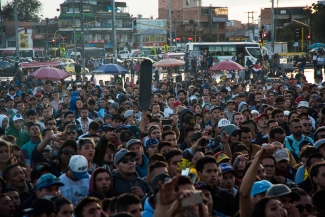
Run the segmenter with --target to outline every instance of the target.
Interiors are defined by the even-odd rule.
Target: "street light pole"
[[[18,32],[18,20],[17,5],[17,0],[14,0],[14,5],[15,21],[15,32],[16,48],[16,57],[20,56],[19,55],[19,47]]]
[[[83,78],[84,80],[86,76],[85,73],[85,50],[84,33],[84,19],[83,4],[83,0],[81,0],[80,2],[80,6],[81,22],[81,32],[82,48],[82,72]]]
[[[170,31],[169,29],[170,37],[170,49],[169,49],[171,52],[172,44],[172,2],[173,1],[169,0],[168,7],[169,5],[169,27]]]
[[[48,56],[48,48],[49,50],[48,41],[48,18],[44,18],[46,19],[46,41],[45,45],[46,49],[46,59]]]
[[[73,32],[74,34],[73,39],[74,43],[74,47],[75,61],[77,58],[77,49],[76,34],[76,30],[75,15],[75,0],[73,0],[73,20],[74,32]]]
[[[272,4],[271,15],[271,54],[274,55],[274,27],[275,29],[274,24],[274,0],[272,0]]]
[[[117,52],[116,35],[116,31],[115,20],[116,22],[115,17],[115,0],[113,0],[111,1],[112,15],[112,37],[113,47],[113,51],[114,63],[116,63],[117,57]]]

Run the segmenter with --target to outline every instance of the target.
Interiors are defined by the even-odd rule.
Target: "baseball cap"
[[[124,124],[120,124],[115,127],[115,132],[117,132],[122,129],[123,129],[127,130],[126,126]]]
[[[256,110],[251,110],[251,114],[258,114],[260,113]]]
[[[212,190],[212,187],[208,185],[204,182],[201,181],[196,183],[195,182],[194,186],[196,190],[200,190],[205,189],[210,190],[208,191]]]
[[[306,101],[300,101],[297,107],[297,108],[304,107],[309,108],[309,103]]]
[[[32,170],[31,173],[30,177],[32,181],[40,177],[41,172],[44,171],[49,171],[47,172],[52,173],[52,169],[50,165],[46,163],[40,163],[35,165],[34,165]]]
[[[151,146],[155,144],[158,144],[160,142],[156,139],[154,138],[150,138],[152,139],[147,140],[145,146],[147,150],[150,146]]]
[[[134,139],[135,137],[133,132],[129,130],[126,130],[122,132],[120,136],[120,140],[123,142],[129,141],[130,139]]]
[[[304,91],[308,91],[309,90],[309,86],[308,85],[304,85],[302,88],[303,93]]]
[[[41,93],[37,93],[33,96],[37,97],[41,97],[43,95]]]
[[[291,196],[293,201],[299,201],[300,199],[300,195],[298,193],[294,192],[292,192],[290,188],[283,184],[274,184],[276,185],[272,185],[268,190],[267,189],[266,196],[270,197],[273,196],[277,197],[286,196],[288,195]]]
[[[260,114],[256,117],[256,122],[258,122],[258,120],[262,117],[267,117],[265,118],[269,119],[269,115],[264,113]]]
[[[232,100],[228,100],[226,103],[227,106],[229,103],[233,103],[234,105],[234,101]]]
[[[89,178],[88,169],[88,162],[86,158],[84,156],[80,155],[72,155],[69,162],[69,166],[75,178],[79,180],[82,179]]]
[[[279,149],[281,150],[277,150],[274,154],[274,157],[277,163],[278,162],[284,160],[290,161],[289,160],[289,156],[287,151],[283,149]]]
[[[141,147],[141,140],[136,139],[132,139],[130,140],[126,143],[126,147],[128,150],[130,146],[134,144],[140,144]]]
[[[165,173],[162,173],[155,175],[151,182],[151,187],[152,189],[156,189],[158,185],[159,182],[163,183],[162,184],[167,181],[171,179],[172,178],[168,175],[170,174]]]
[[[33,201],[30,207],[30,208],[23,210],[24,213],[27,213],[32,215],[39,216],[45,213],[45,214],[49,215],[52,213],[56,213],[56,208],[54,202],[48,199],[44,198],[37,198],[37,199]]]
[[[126,112],[125,110],[124,117],[125,118],[132,116],[134,114],[134,110],[127,110]]]
[[[112,121],[115,119],[121,119],[123,121],[124,120],[122,116],[119,114],[114,114],[112,117]]]
[[[117,152],[114,156],[114,166],[115,166],[127,155],[131,155],[131,157],[135,157],[136,155],[135,153],[127,151],[128,150],[121,150]]]
[[[286,111],[288,110],[284,111],[284,115],[287,116],[290,114],[290,111]]]
[[[127,105],[133,107],[133,103],[130,101],[125,101],[124,103],[125,107]]]
[[[210,108],[210,113],[214,112],[213,111],[213,110],[218,109],[221,111],[222,111],[221,107],[219,106],[214,106]]]
[[[113,103],[111,103],[110,107],[116,109],[120,108],[119,107],[119,104],[115,102]]]
[[[321,139],[319,140],[315,143],[313,147],[316,149],[317,149],[321,146],[325,144],[325,139]]]
[[[221,163],[219,166],[221,170],[222,174],[224,174],[228,172],[230,172],[234,174],[238,174],[237,173],[231,165],[227,163]]]
[[[226,160],[231,160],[231,159],[225,152],[219,151],[221,152],[216,153],[214,156],[218,165],[219,164],[223,161]]]
[[[184,121],[184,123],[188,125],[193,125],[191,126],[195,125],[196,121],[196,119],[192,116],[187,116]]]
[[[65,185],[61,182],[60,182],[58,178],[52,174],[46,174],[42,175],[37,181],[36,184],[36,190],[40,190],[44,188],[46,188],[53,185],[63,186]]]
[[[177,102],[174,102],[174,107],[176,107],[183,104],[179,101],[175,101]]]
[[[111,103],[115,103],[115,101],[111,99],[109,99],[108,102]]]
[[[99,129],[100,132],[108,130],[114,130],[115,128],[109,124],[102,124]]]
[[[251,196],[254,197],[255,195],[263,193],[267,191],[272,185],[273,184],[266,180],[262,180],[260,181],[256,181],[253,185],[253,186],[251,190]]]
[[[229,135],[230,136],[234,134],[235,133],[240,132],[240,130],[237,126],[233,124],[228,124],[230,125],[227,125],[223,127],[222,128],[220,131],[220,135],[222,135],[224,131],[225,133],[226,131],[227,135]]]
[[[14,113],[12,120],[15,121],[19,120],[23,120],[23,118],[21,114],[17,113],[15,115]]]
[[[218,127],[220,127],[218,128],[226,126],[231,124],[230,121],[224,118],[222,119],[220,119],[218,123]]]
[[[73,115],[75,114],[71,111],[66,111],[64,114],[64,118],[66,118],[69,114],[73,114]]]
[[[194,100],[198,101],[197,97],[195,95],[191,95],[193,96],[190,96],[189,100],[190,98],[190,101]]]

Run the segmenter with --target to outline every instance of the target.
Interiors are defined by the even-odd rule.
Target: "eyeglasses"
[[[67,155],[76,155],[76,152],[67,150],[63,150],[62,153],[62,154]]]
[[[72,135],[76,133],[75,131],[71,131],[66,134],[68,135]]]
[[[263,165],[264,168],[268,168],[272,169],[276,166],[274,165]]]
[[[124,164],[125,164],[129,162],[130,161],[131,162],[135,162],[135,158],[133,157],[129,157],[131,158],[124,158],[120,161]]]
[[[298,208],[299,213],[302,213],[304,210],[305,208],[308,214],[309,213],[313,212],[314,209],[312,205],[310,204],[305,205],[307,206],[300,205],[296,205],[297,210]]]
[[[303,124],[304,127],[311,127],[313,125],[311,124]]]
[[[151,118],[155,118],[159,119],[163,116],[154,116]]]
[[[47,123],[47,125],[51,125],[52,126],[56,125],[56,123]]]

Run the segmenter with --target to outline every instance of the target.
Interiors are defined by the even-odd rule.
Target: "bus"
[[[144,53],[142,54],[146,57],[150,55],[160,55],[162,58],[162,56],[164,52],[165,47],[163,46],[145,46],[141,48],[139,52]],[[176,50],[176,47],[174,46],[173,45],[170,50],[170,47],[171,46],[167,46],[168,51],[173,52],[177,51]]]
[[[253,63],[254,63],[262,57],[261,49],[259,44],[254,42],[213,42],[209,43],[207,42],[205,43],[187,43],[185,46],[185,52],[189,54],[189,58],[199,57],[203,53],[209,55],[209,54],[213,57],[219,60],[219,61],[230,60],[234,57],[237,59],[240,55],[245,62],[241,64],[245,64],[248,57]]]
[[[85,47],[85,55],[86,59],[88,56],[91,57],[96,58],[101,57],[105,57],[105,49],[103,48],[89,47]],[[70,48],[66,49],[66,57],[69,58],[74,57],[75,55],[74,50],[73,48]],[[82,52],[81,54],[82,49],[79,47],[77,47],[77,56],[81,56]]]
[[[30,58],[30,59],[35,57],[35,51],[31,48],[19,48],[19,57],[21,57]],[[2,58],[12,56],[10,57],[16,56],[16,48],[12,47],[14,48],[0,48],[0,55]]]

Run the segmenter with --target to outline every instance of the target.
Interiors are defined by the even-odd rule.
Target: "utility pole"
[[[46,59],[48,56],[48,48],[49,50],[48,41],[48,22],[49,22],[48,18],[45,18],[46,22],[46,40],[45,44],[46,52]]]
[[[254,27],[254,13],[257,13],[253,11],[247,11],[249,12],[244,12],[248,14],[248,19],[247,28],[250,33],[251,31],[249,30],[252,30],[252,36],[251,40],[254,40],[254,32],[255,34]],[[252,25],[250,28],[250,18],[251,20]]]
[[[169,33],[170,37],[170,49],[168,50],[171,50],[172,46],[172,2],[173,1],[169,0],[168,7],[169,5],[169,31],[170,35]]]
[[[18,19],[17,4],[17,0],[14,0],[14,5],[15,21],[15,32],[16,48],[16,58],[19,57],[19,46],[18,31]]]
[[[272,0],[272,4],[271,15],[271,54],[273,57],[274,53],[274,34],[275,36],[274,31],[275,33],[274,28],[275,30],[274,23],[274,0]]]
[[[74,46],[75,60],[77,60],[77,49],[76,34],[76,30],[75,15],[75,0],[73,0],[73,20],[74,32],[74,36],[73,38],[74,42]]]
[[[1,4],[1,0],[0,3],[0,17],[1,21],[0,26],[1,24],[0,30],[1,44],[1,48],[4,47],[4,43],[3,30],[3,26],[2,15],[1,11],[2,7]]]
[[[117,58],[117,54],[116,37],[116,31],[115,22],[116,24],[115,15],[115,0],[113,0],[111,1],[112,13],[112,37],[113,47],[113,51],[114,63],[116,63]]]
[[[278,4],[279,0],[277,0],[277,4],[276,8],[277,8],[275,12],[275,30],[274,41],[276,42],[277,27],[277,23],[278,9]]]
[[[82,71],[83,79],[85,79],[85,72],[86,74],[85,67],[85,45],[84,38],[85,40],[84,33],[84,19],[83,4],[83,0],[80,1],[80,6],[81,22],[81,32],[82,48]]]

